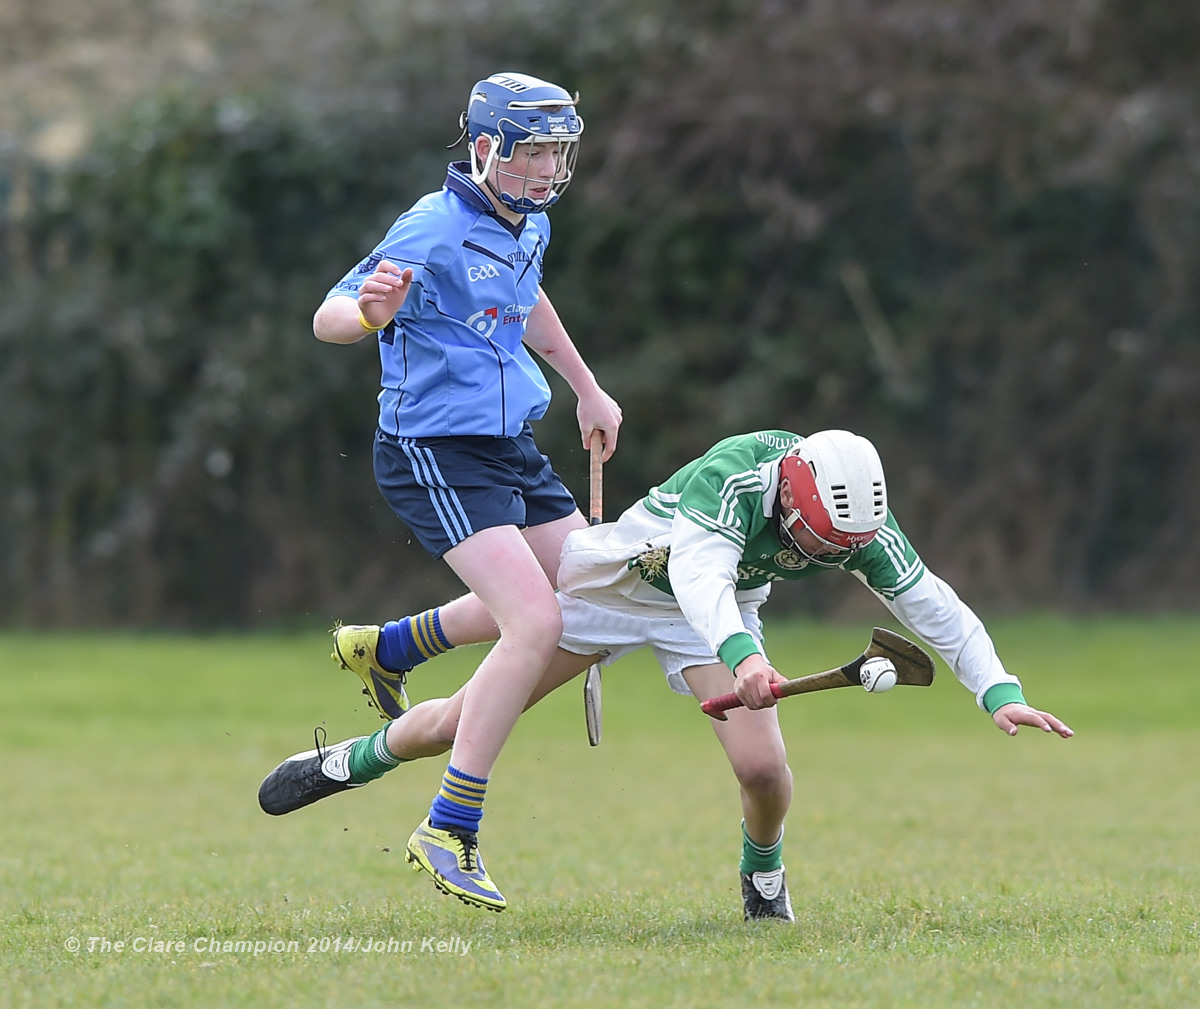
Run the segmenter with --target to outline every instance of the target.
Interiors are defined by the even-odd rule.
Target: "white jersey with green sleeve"
[[[808,563],[801,554],[781,540],[776,513],[780,459],[802,438],[778,429],[735,436],[723,440],[671,476],[623,514],[615,524],[572,532],[564,553],[559,585],[569,592],[604,585],[615,589],[632,605],[676,605],[688,623],[730,669],[761,648],[746,630],[742,610],[756,608],[768,597],[772,582],[808,577],[832,569]],[[993,685],[1020,682],[1006,672],[981,621],[944,582],[926,568],[889,511],[885,525],[873,541],[842,564],[872,590],[897,619],[938,652],[979,703]]]

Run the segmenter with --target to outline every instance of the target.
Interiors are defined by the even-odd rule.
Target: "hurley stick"
[[[897,684],[929,686],[934,678],[934,661],[922,648],[898,634],[885,628],[876,627],[866,650],[857,658],[841,667],[772,685],[772,693],[778,698],[804,693],[848,686],[861,686],[859,670],[867,659],[879,656],[887,657],[895,667]],[[711,698],[701,704],[701,709],[707,714],[719,720],[725,720],[724,711],[743,705],[735,692]]]
[[[602,698],[601,669],[599,664],[594,664],[587,669],[584,684],[584,695],[585,715],[589,742],[592,747],[600,744],[602,732]],[[591,525],[599,525],[603,520],[602,458],[603,436],[601,431],[593,430],[590,442],[590,484],[589,521]]]

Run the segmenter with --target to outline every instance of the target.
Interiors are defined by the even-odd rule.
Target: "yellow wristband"
[[[385,328],[391,321],[386,322],[378,326],[372,325],[365,317],[360,308],[359,313],[359,322],[361,327],[367,332],[377,332]]]

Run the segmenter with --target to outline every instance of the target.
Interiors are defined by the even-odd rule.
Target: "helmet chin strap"
[[[792,527],[796,524],[797,521],[803,521],[798,508],[792,508],[785,517],[781,508],[780,521],[781,529],[785,532],[795,547],[799,550],[799,546],[792,531]]]
[[[446,147],[447,150],[452,150],[457,147],[469,136],[468,111],[463,111],[459,117],[460,134],[454,142]]]

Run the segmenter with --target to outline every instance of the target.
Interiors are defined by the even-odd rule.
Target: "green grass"
[[[1200,619],[1065,621],[1047,617],[997,623],[992,629],[1009,668],[1023,677],[1031,702],[1063,716],[1078,732],[1070,742],[1027,730],[1006,739],[941,665],[935,686],[872,697],[854,689],[786,700],[780,710],[797,784],[785,849],[797,927],[742,923],[736,873],[740,815],[735,784],[702,714],[667,690],[646,652],[606,673],[604,744],[587,747],[578,684],[562,690],[521,721],[493,777],[483,838],[490,869],[511,902],[503,916],[466,909],[404,866],[402,848],[437,786],[442,760],[404,766],[378,783],[280,819],[262,815],[254,799],[259,780],[284,755],[311,746],[312,728],[322,720],[333,740],[376,727],[349,674],[334,669],[322,634],[207,638],[0,634],[0,1006],[680,1006],[935,1007],[948,1006],[1177,1007],[1191,1003],[1200,980],[1200,793],[1196,781],[1200,696]],[[837,665],[862,649],[870,628],[769,627],[772,658],[790,676]],[[466,648],[416,673],[414,695],[427,696],[458,685],[483,653]],[[471,944],[465,954],[420,949],[428,938]],[[249,952],[211,952],[212,941],[250,942]],[[86,948],[90,936],[128,944],[123,951]],[[252,951],[270,941],[296,942],[294,951]],[[183,944],[183,951],[132,950],[153,942]],[[345,941],[377,944],[368,952],[346,952]]]

